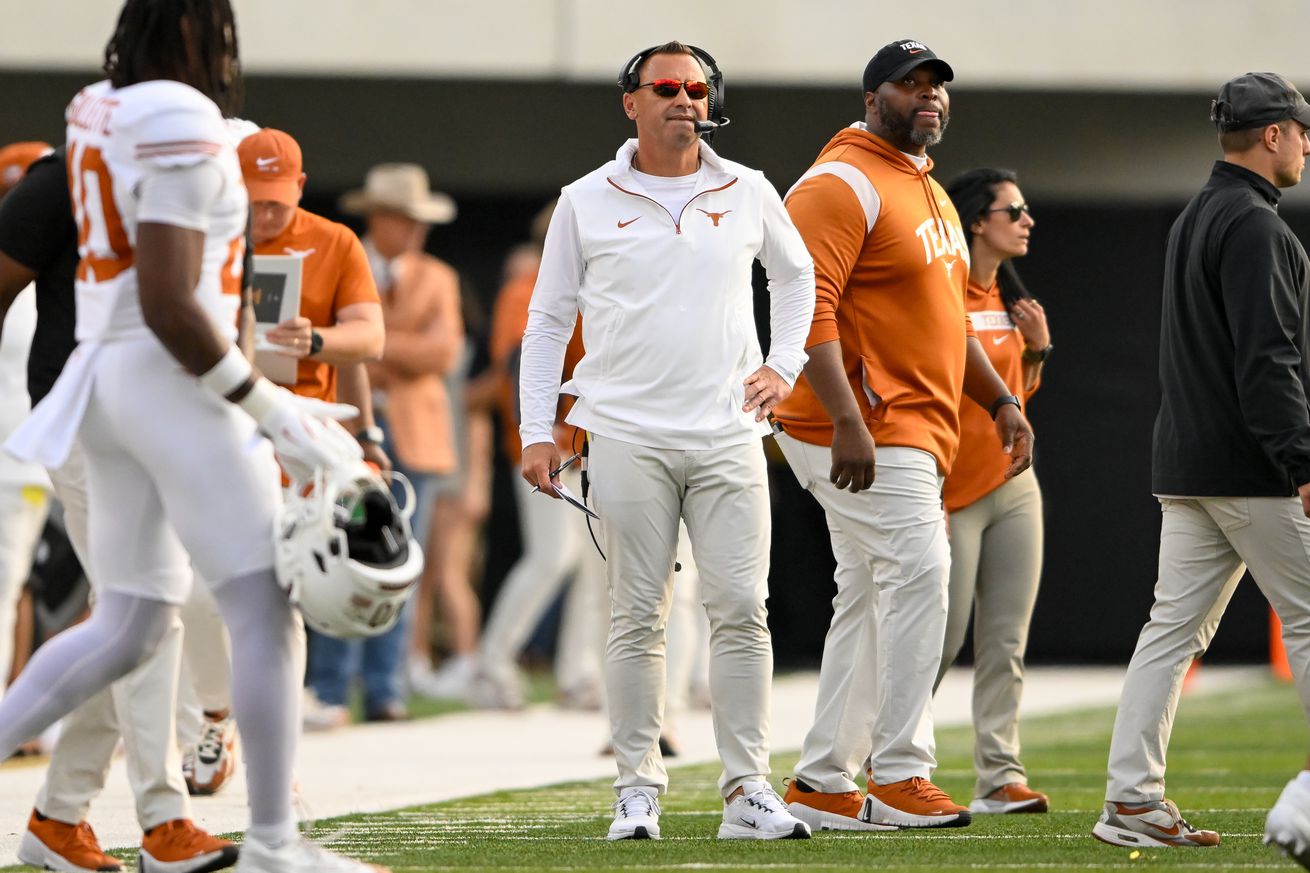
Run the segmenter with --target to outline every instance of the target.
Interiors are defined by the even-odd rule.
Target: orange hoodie
[[[817,305],[806,348],[840,338],[844,367],[862,414],[877,445],[916,447],[933,454],[943,475],[949,472],[959,445],[959,409],[963,386],[967,336],[974,335],[963,305],[969,269],[968,251],[957,214],[944,190],[929,175],[931,160],[921,169],[889,143],[857,125],[838,132],[786,198],[786,205],[815,262]],[[774,411],[788,435],[812,444],[831,445],[833,425],[808,380],[802,375],[789,398]]]

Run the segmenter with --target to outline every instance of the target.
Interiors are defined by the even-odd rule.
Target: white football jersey
[[[235,339],[248,208],[248,200],[231,134],[216,104],[189,85],[169,80],[154,80],[116,89],[106,80],[87,87],[76,96],[66,110],[69,186],[79,234],[80,261],[76,281],[78,341],[100,341],[141,336],[148,331],[141,312],[135,269],[135,255],[141,181],[154,174],[211,160],[223,175],[222,190],[197,229],[206,233],[202,267],[195,295],[223,335]]]

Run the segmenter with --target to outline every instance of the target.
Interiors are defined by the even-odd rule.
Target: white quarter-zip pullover
[[[638,141],[630,139],[612,161],[564,188],[549,227],[522,348],[520,383],[523,446],[551,441],[566,346],[581,313],[585,354],[562,390],[579,398],[566,420],[594,433],[653,448],[708,449],[747,443],[769,430],[743,410],[745,378],[764,362],[791,385],[808,359],[803,349],[815,305],[813,264],[778,195],[762,173],[720,158],[702,141],[700,180],[691,198],[676,215],[651,196],[631,170]],[[757,257],[767,270],[770,299],[771,344],[768,360],[763,362],[753,318],[752,265]]]

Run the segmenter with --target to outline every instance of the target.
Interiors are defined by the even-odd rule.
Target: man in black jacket
[[[1224,157],[1170,230],[1166,255],[1160,359],[1162,405],[1155,425],[1152,487],[1163,508],[1157,597],[1129,667],[1114,728],[1105,808],[1092,833],[1104,842],[1126,846],[1216,846],[1220,835],[1189,825],[1164,794],[1165,755],[1184,675],[1190,662],[1207,648],[1232,593],[1247,568],[1284,622],[1284,640],[1303,703],[1310,710],[1310,464],[1310,259],[1276,211],[1281,189],[1298,184],[1310,146],[1310,107],[1293,85],[1274,73],[1250,73],[1225,83],[1211,107]]]

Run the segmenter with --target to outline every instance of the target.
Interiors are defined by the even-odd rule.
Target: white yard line
[[[408,723],[366,725],[306,736],[301,746],[298,781],[309,811],[316,817],[388,810],[499,791],[612,776],[613,759],[597,754],[608,738],[607,720],[599,713],[566,712],[543,704],[520,713],[468,712]],[[1124,669],[1120,668],[1033,668],[1026,675],[1023,714],[1030,716],[1116,703]],[[775,682],[772,711],[772,747],[777,750],[798,749],[811,722],[817,685],[816,673],[783,676]],[[0,773],[0,865],[12,863],[45,768],[8,765]],[[141,838],[121,756],[113,765],[106,790],[93,807],[90,820],[105,848],[137,845]],[[216,797],[194,799],[193,812],[198,823],[215,834],[242,830],[247,824],[245,785],[239,782]],[[669,762],[673,766],[714,760],[716,756],[709,713],[695,711],[678,719],[677,734],[682,754]],[[969,722],[970,672],[956,669],[947,676],[936,698],[936,722],[943,726]],[[1215,691],[1250,683],[1260,670],[1208,668],[1200,673],[1199,692]],[[788,774],[774,773],[775,783]]]

